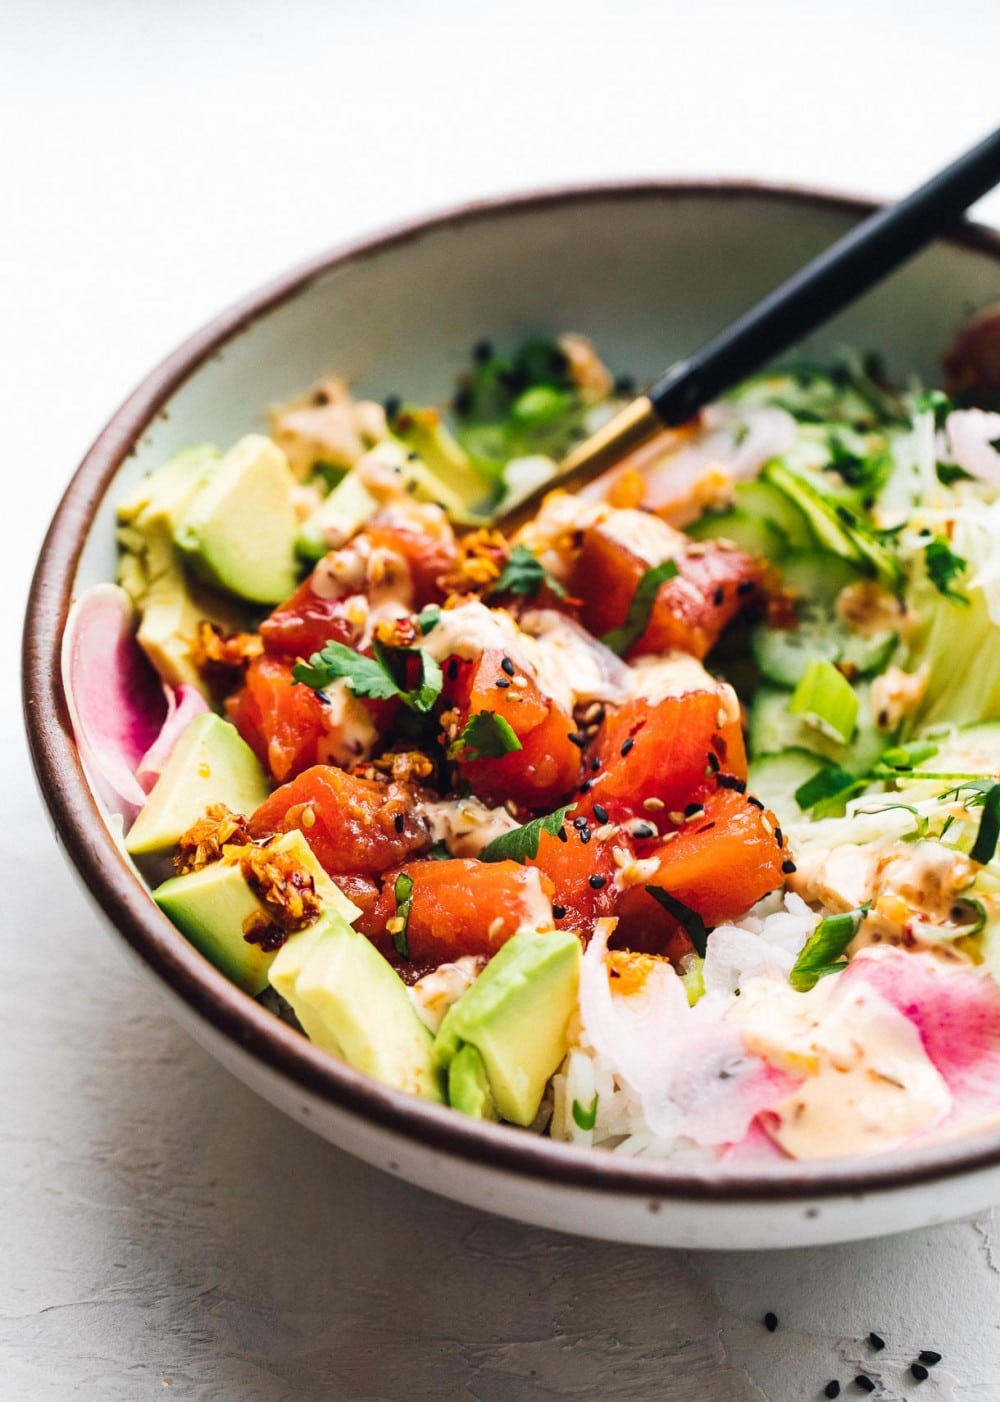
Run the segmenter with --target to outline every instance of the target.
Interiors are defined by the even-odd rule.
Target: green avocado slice
[[[278,604],[293,592],[299,579],[294,546],[298,523],[293,503],[294,478],[285,455],[272,441],[260,435],[247,435],[229,450],[190,500],[176,526],[173,539],[190,570],[206,584],[257,604]]]
[[[246,921],[254,917],[269,918],[266,908],[247,883],[240,865],[240,848],[228,849],[230,854],[196,871],[168,879],[153,891],[154,901],[201,953],[243,990],[255,996],[267,987],[269,970],[277,955],[245,940]],[[323,908],[321,916],[304,934],[309,934],[331,916],[346,921],[356,918],[361,912],[341,891],[322,868],[301,833],[297,829],[274,839],[268,848],[291,857],[311,874]],[[294,934],[288,943],[301,937]]]
[[[254,811],[268,795],[269,785],[260,763],[232,725],[209,711],[195,717],[184,730],[126,838],[124,847],[134,857],[151,857],[171,850],[189,827],[204,816],[210,804],[223,804],[234,812],[245,815]]]
[[[279,952],[269,970],[270,984],[291,1006],[310,1040],[386,1085],[436,1102],[442,1101],[441,1074],[434,1060],[432,1035],[420,1019],[401,978],[373,944],[336,912],[329,912],[308,929],[291,937]]]
[[[521,1125],[531,1125],[538,1113],[547,1083],[568,1051],[567,1023],[576,1008],[582,955],[580,941],[572,931],[520,931],[500,949],[466,993],[448,1010],[437,1035],[434,1052],[440,1065],[449,1072],[467,1045],[479,1053],[495,1108],[503,1119]],[[466,1083],[464,1074],[455,1081],[460,1088]]]

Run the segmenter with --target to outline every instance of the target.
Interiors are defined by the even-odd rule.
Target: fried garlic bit
[[[242,846],[251,842],[246,818],[231,811],[224,804],[214,804],[207,809],[206,814],[182,834],[178,842],[178,850],[174,857],[174,868],[178,876],[196,871],[221,858],[225,847]]]
[[[322,901],[316,890],[314,878],[290,853],[277,851],[271,847],[250,845],[241,852],[239,860],[244,878],[266,908],[269,919],[260,913],[249,916],[243,926],[244,939],[269,952],[281,947],[287,936],[314,923],[322,911]]]
[[[229,672],[241,668],[245,663],[261,654],[263,650],[263,642],[259,634],[240,632],[227,633],[209,620],[204,619],[199,622],[197,636],[191,650],[191,656],[200,673]]]
[[[465,596],[488,593],[500,577],[507,562],[509,551],[508,541],[501,531],[483,528],[465,535],[458,543],[458,557],[451,570],[437,581],[439,588],[447,595]]]
[[[419,784],[431,777],[434,771],[433,761],[421,751],[385,752],[371,761],[371,769],[375,772],[372,777],[379,775],[387,776],[395,784]]]

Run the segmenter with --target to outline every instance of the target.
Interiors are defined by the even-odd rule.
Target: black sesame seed
[[[593,809],[594,815],[599,824],[606,824],[609,820],[608,812],[604,806],[596,802]]]
[[[568,834],[565,829],[561,827],[558,831],[557,835],[560,841],[564,843],[568,843]]]
[[[487,339],[481,339],[475,343],[472,353],[474,361],[480,364],[487,362],[493,357],[494,351],[492,343]]]
[[[448,663],[446,671],[448,679],[453,681],[457,678],[459,670],[459,663],[456,658],[452,658]]]
[[[717,777],[717,781],[720,787],[740,793],[745,793],[746,789],[746,782],[734,775],[720,772]]]
[[[579,833],[580,841],[585,845],[591,841],[591,830],[586,827],[581,829]]]
[[[405,818],[403,813],[397,813],[394,818],[394,827],[397,834],[402,834],[404,830]]]
[[[606,883],[607,879],[604,875],[594,874],[588,878],[590,887],[599,891]]]
[[[824,1396],[831,1399],[839,1397],[841,1391],[840,1382],[836,1380],[832,1380],[826,1384],[824,1391]]]
[[[553,904],[552,909],[553,917],[556,921],[564,918],[566,914],[566,907],[558,904]]]
[[[651,838],[657,835],[657,829],[649,824],[641,822],[632,827],[632,835],[635,839],[640,840]]]
[[[704,812],[703,804],[695,803],[691,803],[686,805],[683,811],[685,817],[692,817]]]
[[[929,1366],[934,1366],[942,1360],[942,1354],[933,1350],[922,1350],[918,1356],[919,1363]]]
[[[601,761],[599,757],[595,756],[591,761],[591,770],[595,773],[599,771],[601,767]]]
[[[782,872],[786,874],[792,874],[797,870],[796,865],[793,860],[787,859],[782,864]]]
[[[584,734],[580,732],[569,732],[567,737],[571,743],[581,749],[585,748],[588,742],[588,737]]]
[[[772,1312],[767,1312],[763,1318],[763,1322],[766,1329],[770,1332],[775,1332],[778,1327],[778,1317]]]
[[[594,783],[593,779],[587,779],[581,784],[579,792],[582,794],[588,793],[592,788]]]
[[[774,836],[779,847],[783,846],[784,839],[782,831],[780,827],[776,827],[774,831]]]
[[[911,1366],[909,1370],[915,1381],[920,1382],[925,1381],[929,1376],[929,1370],[919,1362],[914,1362]]]
[[[505,689],[509,688],[511,684],[510,679],[506,678],[496,679],[495,686],[500,689]]]
[[[508,676],[512,677],[515,675],[516,669],[515,665],[510,657],[505,656],[501,662],[501,668]]]
[[[854,1386],[864,1393],[871,1393],[875,1391],[876,1384],[871,1378],[866,1375],[861,1374],[855,1376],[853,1380]]]
[[[395,395],[390,395],[383,402],[383,408],[387,419],[391,421],[395,419],[398,415],[402,406],[402,401],[400,397]]]
[[[874,1332],[869,1332],[868,1340],[873,1349],[878,1352],[884,1350],[886,1346],[885,1340],[881,1336]]]
[[[636,382],[634,376],[626,373],[616,375],[614,382],[614,389],[617,395],[629,395],[634,393],[636,386]]]
[[[706,768],[713,773],[718,773],[720,766],[720,762],[718,757],[714,751],[710,751],[706,758]]]
[[[764,803],[754,795],[747,795],[747,802],[758,809],[762,811],[765,807]]]
[[[620,752],[621,756],[626,756],[632,749],[635,743],[634,738],[629,737],[622,745]]]
[[[723,586],[717,586],[713,594],[713,602],[715,606],[720,606],[724,603],[725,594]]]
[[[578,830],[582,830],[588,826],[588,819],[584,816],[579,816],[573,819],[573,826]]]
[[[756,590],[756,583],[751,580],[743,580],[737,586],[737,594],[744,597]]]

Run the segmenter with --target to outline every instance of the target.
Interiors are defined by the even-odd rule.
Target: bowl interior
[[[225,446],[247,431],[265,426],[266,408],[330,371],[347,376],[361,396],[444,399],[473,342],[483,337],[508,344],[529,332],[575,330],[590,335],[612,368],[644,380],[695,347],[868,212],[864,204],[814,194],[718,184],[708,186],[649,186],[563,192],[461,211],[318,261],[219,317],[153,372],[100,437],[71,485],[42,558],[29,612],[26,684],[35,767],[68,849],[99,900],[133,945],[185,1001],[282,1074],[351,1100],[352,1106],[405,1130],[423,1125],[441,1148],[493,1159],[521,1172],[560,1165],[600,1187],[629,1180],[666,1191],[679,1177],[665,1165],[635,1165],[477,1123],[394,1095],[331,1062],[228,985],[145,900],[136,902],[134,883],[109,833],[93,834],[92,805],[73,757],[53,665],[70,595],[93,583],[115,577],[114,505],[138,478],[180,448],[208,440]],[[932,248],[817,334],[802,350],[822,354],[845,344],[880,352],[894,375],[936,381],[940,351],[969,312],[995,298],[1000,280],[1000,237],[972,228]],[[851,1164],[785,1167],[755,1176],[758,1195],[764,1178],[790,1191],[841,1192],[853,1181]],[[997,1161],[996,1136],[970,1150],[953,1147],[915,1156],[908,1172],[923,1178]],[[890,1185],[902,1164],[887,1161],[864,1172],[869,1185]],[[712,1192],[734,1182],[732,1171],[716,1177]]]

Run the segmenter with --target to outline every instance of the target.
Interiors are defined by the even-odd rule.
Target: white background
[[[998,122],[1000,9],[995,0],[709,3],[523,3],[368,3],[4,0],[0,15],[0,363],[5,611],[0,719],[4,748],[0,1010],[0,1396],[4,1399],[256,1399],[564,1398],[798,1402],[871,1363],[883,1397],[990,1402],[1000,1396],[1000,1242],[993,1217],[874,1244],[766,1256],[656,1252],[582,1242],[494,1220],[384,1179],[303,1132],[230,1079],[179,1033],[81,903],[36,801],[24,752],[14,667],[25,591],[46,521],[77,460],[109,413],[147,368],[211,313],[296,260],[387,223],[481,194],[610,176],[743,174],[889,196],[900,194]],[[907,1389],[904,1367],[923,1346],[946,1354],[929,1383]],[[861,1340],[875,1327],[890,1344],[876,1362]],[[977,212],[1000,225],[1000,195]],[[758,1322],[768,1308],[782,1319],[772,1336]]]

